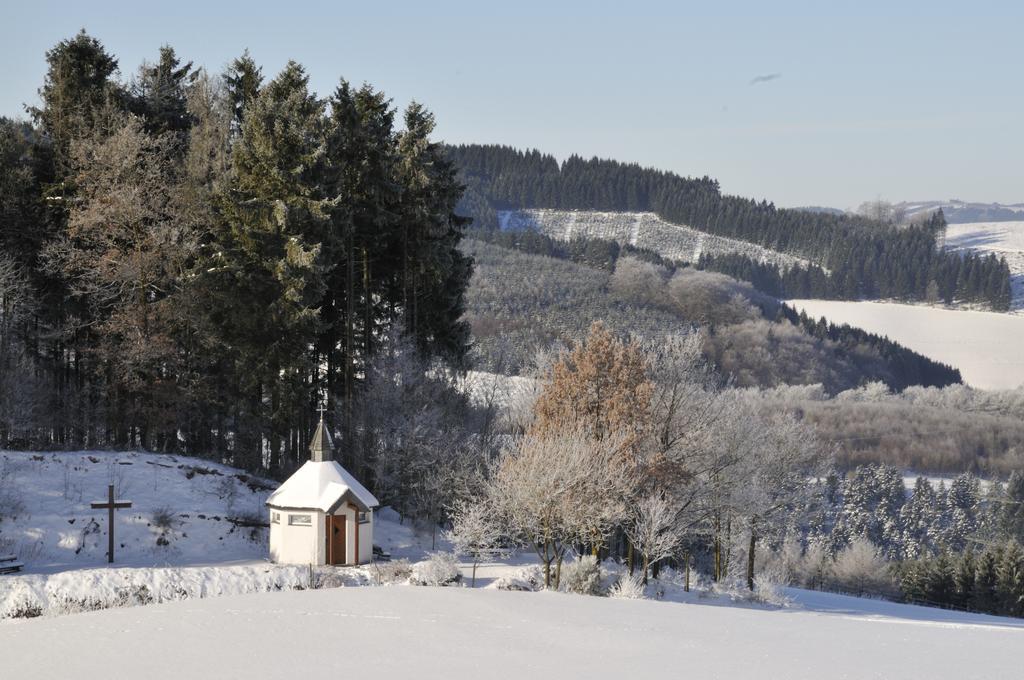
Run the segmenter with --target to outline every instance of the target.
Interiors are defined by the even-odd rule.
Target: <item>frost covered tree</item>
[[[773,532],[781,533],[785,511],[797,504],[798,493],[806,489],[806,480],[815,474],[821,451],[821,446],[812,429],[790,416],[780,415],[761,423],[760,435],[753,448],[753,455],[744,460],[739,468],[745,481],[734,491],[736,510],[745,523],[749,536],[747,551],[746,581],[749,589],[753,591],[757,544],[760,538]]]
[[[543,434],[531,433],[510,444],[502,453],[488,487],[488,496],[502,518],[508,535],[535,548],[544,569],[546,587],[558,587],[561,565],[567,552],[575,546],[602,540],[611,528],[626,519],[627,501],[635,492],[635,470],[623,454],[629,437],[615,434],[594,440],[588,427],[578,427]]]
[[[978,529],[979,521],[979,510],[981,495],[980,480],[968,473],[964,473],[955,478],[951,483],[946,495],[945,506],[947,512],[946,525],[943,534],[943,542],[948,550],[958,553],[964,550]]]
[[[901,556],[905,559],[916,559],[923,556],[934,554],[938,543],[941,520],[941,510],[938,497],[928,479],[924,477],[918,477],[911,495],[900,511],[900,516],[903,532]]]
[[[650,568],[662,560],[673,556],[681,545],[684,535],[678,516],[678,510],[667,496],[657,491],[653,491],[632,502],[625,530],[629,539],[642,556],[642,581],[646,584]]]
[[[475,587],[475,580],[478,564],[485,559],[502,555],[505,551],[503,544],[506,536],[498,516],[485,498],[475,497],[457,500],[449,510],[452,525],[446,536],[451,542],[456,553],[467,556],[472,560],[471,587]]]
[[[901,473],[894,467],[886,465],[869,465],[856,468],[846,479],[844,486],[844,499],[843,508],[836,531],[843,542],[849,542],[858,537],[866,538],[879,548],[887,558],[898,558],[902,532],[900,524],[900,513],[906,497]]]
[[[837,555],[831,570],[831,581],[842,590],[857,595],[890,595],[894,589],[894,584],[887,561],[879,554],[878,548],[865,538],[859,536]]]
[[[184,284],[182,272],[197,250],[196,234],[180,218],[180,191],[171,160],[175,141],[169,136],[148,135],[140,119],[125,115],[110,135],[98,134],[72,144],[72,177],[77,189],[77,199],[70,208],[65,238],[52,241],[47,249],[48,270],[62,277],[83,313],[68,324],[68,335],[92,339],[92,358],[82,364],[112,393],[113,408],[107,413],[107,426],[120,444],[149,446],[160,450],[172,443],[180,395],[173,377],[181,373],[181,360],[188,353],[176,334]]]
[[[480,468],[487,460],[470,439],[475,415],[466,397],[453,388],[454,378],[446,371],[432,370],[431,362],[418,353],[412,340],[404,335],[400,327],[379,339],[380,351],[368,364],[353,416],[354,431],[344,463],[358,476],[372,480],[377,497],[403,515],[435,525],[444,519],[445,505],[466,497]]]

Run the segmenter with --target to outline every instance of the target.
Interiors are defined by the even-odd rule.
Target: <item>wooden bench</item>
[[[9,574],[19,572],[24,566],[24,562],[18,561],[16,556],[12,554],[8,555],[0,555],[0,574]]]

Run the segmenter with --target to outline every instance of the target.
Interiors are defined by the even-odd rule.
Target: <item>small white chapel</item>
[[[271,561],[284,564],[357,565],[372,561],[373,537],[373,509],[379,505],[377,499],[332,457],[333,447],[331,438],[322,415],[310,445],[311,457],[266,500],[270,515],[269,549]]]

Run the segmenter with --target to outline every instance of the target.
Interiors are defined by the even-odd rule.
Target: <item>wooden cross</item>
[[[107,501],[95,501],[91,503],[91,508],[96,509],[108,509],[108,563],[112,563],[114,559],[114,510],[118,508],[130,508],[132,505],[131,501],[121,500],[115,501],[114,494],[114,484],[108,485],[108,497]]]

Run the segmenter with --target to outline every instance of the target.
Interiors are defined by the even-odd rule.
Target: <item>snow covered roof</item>
[[[318,461],[312,460],[307,462],[270,495],[266,505],[282,508],[316,509],[325,512],[331,512],[348,493],[355,503],[365,509],[376,507],[380,504],[373,495],[347,471],[335,461]]]

